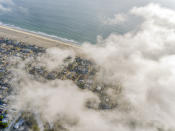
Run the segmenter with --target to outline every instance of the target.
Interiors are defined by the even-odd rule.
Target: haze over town
[[[69,35],[55,37],[59,34],[49,34],[48,32],[40,33],[51,28],[51,26],[44,29],[38,34],[31,29],[36,27],[31,27],[23,29],[23,25],[19,28],[2,23],[0,30],[0,53],[1,63],[0,84],[2,92],[1,95],[2,102],[1,106],[6,106],[2,110],[2,115],[0,123],[4,130],[12,130],[71,131],[167,131],[171,131],[175,130],[175,107],[174,103],[175,99],[175,91],[174,84],[175,72],[174,68],[175,64],[175,11],[173,7],[175,3],[170,0],[166,2],[160,1],[156,1],[152,2],[146,1],[141,4],[139,2],[133,3],[125,10],[119,10],[111,16],[104,16],[99,18],[102,26],[108,30],[106,34],[99,34],[95,36],[95,41],[89,37],[82,42],[78,37],[69,37]],[[0,9],[3,15],[13,10],[13,7],[18,5],[14,1],[8,0],[9,1],[0,0]],[[24,8],[23,12],[30,14],[30,9]],[[68,36],[66,42],[59,38]],[[125,25],[133,26],[125,30]],[[86,37],[86,33],[82,33],[82,38]],[[23,8],[18,6],[15,10],[22,10],[17,8]],[[107,30],[98,30],[95,34],[101,31]],[[118,29],[123,31],[115,32]],[[75,28],[71,28],[73,33]],[[77,32],[81,32],[79,27]],[[17,21],[16,26],[20,25]],[[116,4],[113,0],[111,3]],[[125,9],[127,5],[123,5]],[[93,21],[89,20],[90,24]]]

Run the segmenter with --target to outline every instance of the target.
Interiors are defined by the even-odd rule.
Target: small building
[[[24,123],[24,120],[22,119],[20,120],[15,124],[13,128],[15,129],[19,129]]]

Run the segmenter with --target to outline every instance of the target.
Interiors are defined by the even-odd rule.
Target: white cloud
[[[21,6],[17,8],[19,9],[18,10],[22,13],[26,15],[29,14],[29,10],[28,9]]]
[[[24,14],[25,15],[29,14],[29,10],[27,8],[20,6],[16,5],[13,0],[0,0],[0,13],[4,13],[8,12],[17,11]]]
[[[0,11],[7,12],[11,11],[11,9],[9,8],[7,8],[0,4]]]
[[[66,57],[71,56],[74,58],[75,54],[72,50],[72,52],[68,50],[64,50],[57,48],[50,48],[46,50],[46,54],[45,54],[40,57],[38,57],[37,61],[39,61],[40,66],[42,66],[46,67],[46,69],[50,71],[55,69],[59,67],[62,63],[63,65],[63,61]]]
[[[22,81],[13,84],[20,88],[20,92],[17,98],[17,105],[23,109],[35,109],[43,115],[43,117],[50,118],[53,122],[58,114],[63,126],[72,131],[132,131],[158,131],[162,130],[166,131],[175,130],[175,103],[174,105],[175,97],[175,80],[175,43],[175,11],[160,6],[156,4],[150,4],[143,7],[135,7],[129,12],[132,14],[144,18],[144,20],[137,31],[132,31],[122,35],[111,34],[108,38],[105,39],[99,38],[99,42],[95,45],[86,43],[82,46],[84,53],[96,63],[99,68],[96,81],[103,83],[106,85],[111,85],[114,87],[105,86],[105,91],[112,96],[111,102],[115,101],[117,103],[117,107],[111,111],[103,111],[88,109],[84,106],[87,99],[94,98],[98,104],[98,95],[92,92],[79,90],[74,84],[69,81],[55,81],[42,83],[37,81],[27,74],[24,73],[21,66],[18,73],[20,73],[17,78]],[[52,49],[46,53],[51,54],[46,58],[46,62],[41,59],[41,61],[47,65],[47,61],[49,58],[54,59],[52,62],[56,65],[60,64],[64,55],[64,51],[59,54],[56,49]],[[119,83],[122,88],[121,95],[113,90],[118,87]],[[61,55],[61,60],[57,57]],[[54,60],[59,59],[59,62]],[[63,117],[67,119],[62,120]],[[49,112],[48,114],[44,112]]]
[[[11,0],[0,0],[0,3],[8,5],[13,5],[15,3]]]
[[[115,14],[113,18],[104,18],[103,20],[104,24],[111,25],[116,25],[121,24],[127,21],[128,17],[126,14],[116,14],[116,16]]]
[[[122,124],[123,127],[127,127],[127,122],[132,121],[134,122],[134,129],[131,128],[131,130],[145,131],[147,130],[152,131],[162,129],[166,131],[175,129],[174,120],[175,122],[175,105],[173,104],[175,100],[175,90],[174,86],[175,72],[174,68],[175,54],[175,18],[175,11],[162,7],[157,4],[150,4],[143,7],[136,7],[131,10],[130,13],[141,17],[145,19],[137,31],[132,31],[123,35],[111,34],[108,38],[104,40],[100,40],[100,43],[96,45],[84,44],[84,51],[101,67],[101,71],[99,74],[99,81],[104,79],[107,84],[114,83],[112,84],[117,85],[119,80],[123,88],[123,98],[127,101],[130,110],[127,114],[129,116],[119,116],[116,118],[121,120],[117,121]],[[118,108],[122,107],[124,104],[121,102]],[[116,129],[120,128],[117,125],[115,128]],[[116,119],[114,116],[112,119]]]
[[[10,12],[11,10],[11,6],[15,5],[13,4],[15,3],[11,0],[0,0],[0,11],[3,12]]]

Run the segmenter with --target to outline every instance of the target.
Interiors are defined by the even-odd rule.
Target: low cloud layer
[[[174,21],[175,11],[169,9],[161,6],[157,4],[150,4],[143,7],[136,7],[132,9],[129,13],[136,16],[143,18],[144,20],[137,30],[132,31],[122,35],[111,34],[107,39],[101,41],[95,46],[87,43],[83,45],[84,47],[84,51],[100,65],[102,71],[99,74],[99,79],[103,78],[106,83],[110,83],[117,84],[119,80],[122,86],[124,98],[125,98],[131,107],[131,112],[135,114],[133,118],[129,119],[126,115],[124,121],[135,120],[136,127],[132,130],[158,130],[158,128],[162,128],[164,130],[174,130],[175,126],[173,123],[175,116],[175,108],[174,104],[175,96],[174,84],[173,79],[175,78],[174,69],[174,56],[175,52],[174,50],[175,34]],[[123,127],[127,127],[127,125],[123,125]]]
[[[0,0],[0,12],[10,12],[11,10],[11,6],[15,4],[14,3],[12,0]]]
[[[14,82],[14,87],[17,87],[21,90],[16,98],[17,103],[15,103],[19,109],[37,110],[45,120],[47,119],[52,122],[58,120],[60,120],[62,124],[67,130],[74,131],[132,131],[171,131],[175,130],[175,103],[175,90],[174,86],[175,72],[175,49],[175,11],[161,6],[157,4],[150,4],[143,7],[135,7],[130,10],[129,14],[143,18],[143,22],[137,29],[122,35],[111,34],[107,39],[100,39],[96,45],[85,43],[82,45],[83,51],[87,56],[88,58],[93,60],[99,68],[97,75],[96,81],[105,85],[106,93],[113,97],[113,101],[117,101],[117,106],[112,110],[107,110],[105,111],[89,109],[85,107],[86,101],[90,99],[94,102],[94,106],[100,102],[97,94],[87,90],[80,90],[75,84],[70,81],[55,80],[50,82],[46,81],[37,81],[24,71],[21,63],[18,68]],[[72,52],[62,51],[59,53],[54,53],[56,49],[48,49],[47,55],[47,59],[39,55],[41,62],[49,65],[51,59],[58,67],[63,60],[56,56],[65,56],[73,54]],[[113,91],[120,85],[122,89],[121,94],[118,94]],[[55,61],[54,58],[59,59],[59,61]],[[20,82],[16,82],[19,78]],[[52,69],[56,67],[51,67]]]
[[[41,66],[47,67],[45,68],[49,71],[56,70],[57,67],[58,69],[60,65],[62,65],[65,58],[71,56],[73,59],[75,56],[75,52],[68,50],[64,50],[57,48],[50,48],[46,50],[46,54],[42,55],[42,56],[37,58],[37,60],[36,65]]]
[[[16,11],[23,14],[24,15],[28,15],[29,13],[29,12],[28,8],[26,8],[22,6],[17,5],[14,1],[15,0],[0,0],[0,14],[9,13],[14,13],[12,12]]]
[[[128,17],[126,14],[116,14],[116,16],[115,14],[113,18],[104,18],[103,23],[107,25],[117,25],[125,23],[127,21]]]

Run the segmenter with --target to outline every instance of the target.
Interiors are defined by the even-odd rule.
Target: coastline
[[[78,50],[76,49],[81,49],[80,45],[75,45],[74,43],[68,42],[64,42],[60,40],[55,39],[48,36],[44,36],[36,33],[26,31],[18,29],[8,26],[4,25],[0,25],[0,37],[4,37],[15,40],[23,42],[26,44],[30,44],[46,48],[52,47],[67,48],[73,49]]]

